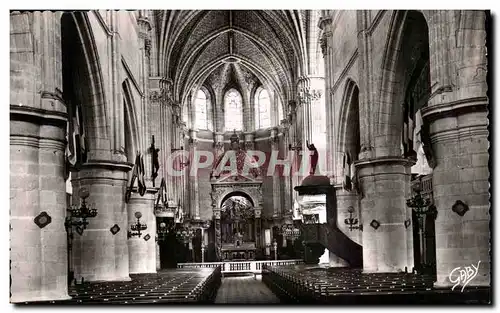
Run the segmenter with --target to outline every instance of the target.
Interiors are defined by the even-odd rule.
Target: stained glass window
[[[226,92],[225,99],[225,127],[226,131],[239,130],[243,130],[242,98],[239,92],[235,89],[231,89]]]
[[[211,119],[209,118],[210,102],[207,96],[203,90],[199,90],[195,101],[196,119],[196,127],[199,129],[211,129]]]
[[[256,92],[255,98],[255,102],[256,118],[255,116],[256,124],[256,129],[271,127],[271,116],[270,112],[271,106],[269,95],[266,89],[261,89]]]

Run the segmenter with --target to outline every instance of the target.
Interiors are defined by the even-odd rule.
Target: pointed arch
[[[271,126],[271,100],[269,92],[263,86],[259,86],[254,95],[254,106],[255,124],[255,128],[258,129],[267,128]]]
[[[345,85],[340,112],[339,124],[340,128],[337,137],[337,151],[342,152],[347,152],[347,145],[350,140],[346,137],[351,136],[360,135],[359,108],[359,89],[356,83],[352,78],[348,78]],[[353,123],[356,119],[357,115],[357,122],[354,126]],[[356,155],[354,159],[358,159]],[[355,133],[352,133],[354,129]]]
[[[110,125],[106,122],[108,121],[106,108],[108,102],[106,98],[105,89],[103,83],[102,71],[96,43],[88,16],[88,12],[65,12],[61,16],[62,34],[66,31],[71,31],[72,23],[76,30],[77,40],[80,44],[78,48],[81,49],[84,59],[83,70],[84,70],[82,79],[87,82],[82,85],[89,90],[83,90],[79,93],[84,97],[81,101],[83,108],[83,118],[86,135],[89,140],[89,159],[95,158],[96,150],[100,150],[99,154],[101,159],[103,153],[111,153],[110,138]],[[83,88],[82,86],[76,87],[74,88]]]
[[[125,125],[124,129],[125,135],[125,151],[127,158],[127,162],[133,162],[136,155],[136,151],[143,151],[143,146],[140,141],[140,140],[137,116],[135,108],[134,99],[131,90],[130,82],[127,77],[122,84],[123,97],[124,111],[124,121]]]

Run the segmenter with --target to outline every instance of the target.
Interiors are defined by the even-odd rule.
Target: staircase
[[[351,268],[361,268],[363,264],[362,253],[362,246],[353,241],[346,235],[335,225],[323,223],[324,224],[302,224],[301,229],[306,247],[310,247],[315,253],[309,257],[313,259],[315,255],[319,253],[318,258],[325,251],[318,252],[317,245],[319,244],[347,262],[348,262]]]

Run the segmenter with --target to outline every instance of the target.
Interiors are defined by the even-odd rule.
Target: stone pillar
[[[17,106],[10,106],[10,218],[11,302],[15,303],[27,301],[62,300],[69,299],[67,287],[68,274],[67,251],[67,236],[64,226],[64,222],[67,205],[65,189],[65,172],[64,159],[66,116],[61,112]]]
[[[214,162],[224,155],[224,134],[222,133],[214,132],[214,149],[215,151]]]
[[[472,286],[490,286],[490,222],[489,185],[488,150],[489,146],[487,125],[488,121],[486,109],[489,101],[485,98],[463,101],[458,108],[458,103],[450,103],[424,109],[423,114],[425,119],[434,119],[430,126],[431,140],[436,166],[433,171],[433,189],[434,203],[438,211],[435,224],[436,240],[437,277],[436,287],[450,287],[455,284],[449,280],[449,276],[453,269],[472,265],[477,266],[479,261],[479,274],[467,285]],[[470,209],[463,216],[453,211],[456,201],[462,201]],[[447,111],[447,116],[441,113]]]
[[[273,219],[277,219],[281,217],[281,213],[282,208],[281,201],[281,184],[279,175],[274,175],[272,179],[273,187]],[[270,142],[272,151],[279,151],[279,144],[278,129],[275,128],[271,129]]]
[[[297,119],[297,107],[295,101],[289,101],[289,124],[291,125],[290,130],[290,139],[289,141],[292,146],[292,148],[295,152],[295,157],[292,161],[291,171],[291,195],[292,201],[291,205],[294,206],[296,202],[297,197],[297,193],[293,192],[292,191],[296,186],[300,185],[299,175],[296,174],[300,168],[299,157],[300,150],[302,149],[302,142],[300,137],[298,136],[297,127],[298,120]]]
[[[261,233],[261,216],[262,208],[260,207],[254,209],[255,221],[255,241],[256,247],[257,249],[261,248],[262,244]]]
[[[190,206],[191,218],[198,220],[200,219],[199,194],[198,181],[198,173],[197,169],[191,172],[191,165],[192,167],[194,162],[194,158],[197,153],[197,130],[190,130],[189,147],[190,145],[190,154],[191,158],[190,159],[189,170],[187,174],[189,179],[189,186],[190,202],[189,200]],[[197,174],[191,175],[192,172]]]
[[[216,261],[221,261],[222,259],[222,247],[221,228],[220,218],[221,218],[220,208],[214,208],[213,211],[214,220],[215,240]]]
[[[160,249],[158,238],[156,236],[155,240],[156,258],[156,269],[157,271],[161,270],[161,266]]]
[[[32,12],[17,12],[10,12],[10,182],[10,301],[14,303],[30,301],[61,300],[69,299],[67,287],[68,274],[67,237],[64,227],[67,204],[66,198],[64,153],[67,118],[67,109],[62,99],[62,81],[61,12],[40,11]]]
[[[352,240],[361,245],[362,245],[362,232],[358,229],[349,230],[349,225],[345,224],[345,219],[350,217],[348,210],[351,206],[354,210],[352,217],[358,219],[358,223],[352,226],[358,227],[362,224],[361,216],[359,206],[359,199],[358,194],[354,191],[345,191],[341,185],[336,185],[335,188],[337,203],[337,219],[336,221],[339,229],[343,232]],[[368,223],[372,221],[370,220]]]
[[[358,171],[362,193],[362,198],[360,202],[363,225],[362,239],[363,247],[363,266],[364,272],[397,272],[404,271],[406,267],[409,271],[414,267],[413,258],[408,259],[408,251],[413,249],[412,229],[405,227],[405,221],[411,218],[411,209],[406,206],[406,200],[409,195],[409,182],[411,162],[405,159],[394,157],[381,157],[381,158],[356,161],[355,165]]]
[[[148,188],[146,193],[142,198],[137,192],[133,192],[127,205],[128,221],[127,231],[131,231],[131,225],[138,223],[134,213],[139,212],[143,215],[142,216],[139,221],[146,224],[147,229],[140,232],[142,233],[141,237],[135,236],[128,238],[129,262],[129,272],[133,274],[144,273],[156,273],[156,244],[155,240],[156,232],[156,218],[154,214],[154,205],[156,189]]]
[[[86,282],[99,281],[129,281],[129,257],[127,240],[128,216],[124,198],[127,184],[127,173],[131,168],[131,164],[119,162],[96,162],[90,162],[85,164],[79,172],[72,172],[73,196],[77,197],[79,188],[86,187],[90,193],[87,203],[93,203],[98,211],[97,217],[89,219],[89,224],[82,235],[75,234],[73,242],[73,258],[75,277],[79,281],[82,277]]]
[[[291,179],[291,175],[284,175],[283,177],[284,189],[283,195],[284,199],[283,203],[286,216],[290,216],[291,219],[293,215],[292,196]],[[283,129],[284,133],[283,136],[285,151],[287,154],[288,150],[288,146],[290,142],[289,135],[290,132],[289,129],[290,126],[286,120],[283,124]]]
[[[434,286],[450,288],[455,284],[450,281],[450,275],[455,268],[479,266],[477,276],[469,282],[467,286],[491,286],[490,266],[490,230],[489,176],[488,113],[489,100],[487,96],[488,85],[487,79],[490,69],[486,44],[489,39],[485,30],[486,14],[484,10],[439,11],[431,11],[429,26],[431,84],[433,97],[429,100],[428,106],[422,109],[423,123],[429,125],[429,139],[434,159],[433,180],[433,191],[434,203],[438,211],[435,223],[437,271],[437,280]],[[457,37],[454,43],[446,39],[452,36]],[[451,278],[457,280],[456,273]],[[469,211],[460,211],[467,207]]]

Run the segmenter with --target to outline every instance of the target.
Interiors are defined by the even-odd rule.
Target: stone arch
[[[123,81],[122,86],[124,102],[124,113],[125,125],[124,129],[125,137],[125,142],[127,146],[127,141],[131,144],[130,148],[126,147],[126,153],[128,163],[133,163],[135,159],[135,154],[138,150],[142,152],[143,145],[139,135],[139,131],[138,125],[137,114],[135,109],[135,105],[133,96],[131,92],[131,88],[129,79],[128,78]]]
[[[403,56],[409,51],[414,48],[411,44],[417,44],[413,42],[410,44],[403,44],[404,41],[417,32],[413,32],[407,31],[408,25],[416,25],[411,23],[411,20],[416,19],[416,23],[421,26],[422,22],[425,23],[424,37],[426,37],[427,52],[429,49],[429,30],[426,15],[419,11],[403,11],[395,10],[392,15],[388,34],[384,51],[384,57],[382,61],[382,74],[380,84],[378,89],[380,92],[378,102],[378,107],[375,108],[375,123],[374,131],[376,154],[379,156],[401,156],[402,123],[403,117],[403,105],[408,82],[403,69]]]
[[[252,199],[247,193],[240,191],[232,191],[234,192],[230,192],[223,197],[221,201],[221,206],[223,205],[226,200],[233,196],[240,196],[245,198],[250,201],[250,202],[255,208],[255,204]]]
[[[104,87],[100,61],[92,29],[86,12],[68,12],[62,14],[61,21],[61,34],[63,45],[63,82],[72,81],[74,86],[70,87],[76,92],[83,109],[83,119],[85,126],[86,135],[89,140],[89,159],[96,159],[111,158],[109,126],[106,111],[107,102]],[[66,71],[73,72],[74,76],[68,79],[64,78]],[[65,87],[65,92],[68,92]]]
[[[359,109],[359,89],[356,83],[352,78],[348,78],[345,84],[344,92],[340,112],[339,126],[340,126],[339,132],[337,136],[337,151],[346,152],[346,145],[349,140],[347,138],[352,130],[356,130],[359,138],[361,128],[360,130]],[[356,154],[355,159],[359,158]],[[352,124],[352,122],[357,122],[356,124]],[[360,143],[358,137],[358,145]],[[357,114],[357,118],[355,117]]]
[[[215,186],[215,194],[213,191],[212,196],[216,196],[215,197],[212,202],[215,204],[215,208],[221,208],[224,201],[232,195],[246,195],[246,196],[254,206],[254,208],[259,208],[262,204],[262,193],[258,191],[260,190],[260,185],[259,187],[255,187],[241,186],[235,185],[233,186]]]

